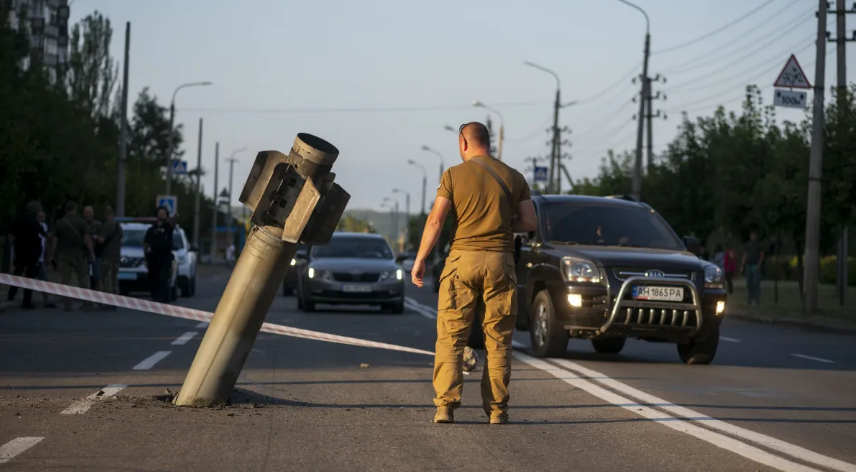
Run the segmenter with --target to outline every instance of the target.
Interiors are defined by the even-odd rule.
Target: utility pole
[[[227,232],[228,244],[232,246],[234,239],[232,228],[232,221],[233,219],[231,211],[232,209],[231,205],[233,193],[233,168],[234,164],[238,159],[231,157],[225,160],[229,163],[229,177],[228,198],[227,221]]]
[[[851,13],[856,13],[856,9],[847,11],[844,0],[837,0],[835,11],[830,12],[836,14],[836,36],[834,40],[837,46],[837,97],[839,116],[839,136],[843,134],[844,130],[842,123],[846,116],[845,111],[848,101],[848,93],[846,71],[846,42],[855,40],[846,39],[846,14]],[[837,252],[837,275],[836,280],[840,306],[845,306],[847,302],[847,295],[849,283],[849,270],[848,263],[849,247],[848,226],[846,222],[840,228]]]
[[[200,116],[199,123],[198,144],[196,176],[196,188],[194,206],[194,218],[193,243],[197,248],[199,247],[200,229],[200,211],[202,188],[201,184],[202,168],[203,119]]]
[[[125,217],[126,176],[125,171],[125,164],[127,160],[128,134],[128,123],[127,116],[129,77],[129,59],[130,37],[130,22],[126,22],[124,59],[123,70],[123,84],[121,100],[121,115],[119,153],[117,163],[117,197],[115,213],[119,217]]]
[[[655,95],[653,92],[653,82],[661,82],[665,83],[666,80],[658,74],[656,76],[648,79],[648,89],[646,94],[647,102],[647,111],[646,115],[647,123],[647,154],[646,171],[650,171],[650,170],[654,163],[653,148],[653,128],[652,123],[654,118],[660,118],[662,113],[664,120],[667,116],[659,110],[655,114],[653,111],[653,100],[661,99],[665,100],[666,96],[659,91]]]
[[[409,242],[410,230],[410,193],[406,191],[399,189],[393,189],[393,193],[400,193],[405,195],[405,219],[404,232],[406,236],[405,241],[405,248]]]
[[[643,134],[646,110],[646,96],[649,92],[650,88],[650,84],[648,76],[648,62],[650,51],[650,33],[646,31],[644,50],[643,69],[641,77],[641,85],[639,101],[639,111],[637,115],[637,140],[632,185],[632,193],[634,198],[641,201],[642,175],[642,170]]]
[[[559,139],[559,129],[558,124],[560,104],[560,89],[557,87],[554,105],[553,138],[550,161],[549,178],[547,193],[554,193],[558,192],[557,187],[557,181],[559,177],[556,167],[558,165]]]
[[[210,263],[214,265],[217,253],[217,225],[218,203],[218,192],[219,152],[219,142],[215,142],[215,159],[214,174],[213,197],[213,206],[212,229],[211,238],[210,259],[211,257]]]
[[[819,0],[818,23],[816,46],[815,79],[814,87],[812,133],[810,153],[806,231],[805,264],[804,270],[805,310],[810,314],[816,313],[818,308],[819,242],[821,199],[821,185],[823,150],[824,124],[824,90],[826,46],[827,10],[827,0]]]

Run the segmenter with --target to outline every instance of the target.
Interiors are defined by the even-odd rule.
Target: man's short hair
[[[460,132],[469,145],[477,147],[481,147],[486,149],[490,149],[490,134],[486,126],[479,122],[472,122],[462,125]]]
[[[113,215],[114,213],[112,206],[107,205],[104,209],[104,213],[106,214]]]
[[[65,211],[68,212],[76,211],[77,207],[77,203],[73,201],[68,201],[65,205]]]

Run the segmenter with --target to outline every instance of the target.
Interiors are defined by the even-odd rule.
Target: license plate
[[[363,293],[372,291],[372,287],[369,285],[343,285],[342,290],[348,293]]]
[[[633,298],[639,300],[650,300],[665,301],[680,302],[683,300],[684,288],[680,287],[666,287],[644,286],[633,286]]]
[[[135,273],[123,272],[119,272],[118,277],[119,280],[136,280],[137,278],[137,274]]]

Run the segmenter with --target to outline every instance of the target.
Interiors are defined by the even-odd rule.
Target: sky
[[[446,168],[460,163],[456,134],[443,128],[488,117],[488,110],[471,106],[475,99],[500,112],[504,126],[503,160],[524,173],[527,157],[546,157],[557,83],[549,73],[524,65],[527,60],[554,71],[559,76],[562,102],[579,101],[561,110],[560,126],[569,128],[566,165],[573,179],[596,176],[603,156],[611,149],[620,152],[635,149],[638,84],[633,83],[643,56],[645,18],[640,12],[616,0],[436,0],[429,2],[382,0],[241,0],[72,0],[71,18],[74,23],[96,10],[110,18],[114,29],[112,51],[117,63],[123,60],[125,22],[131,22],[129,103],[146,87],[166,106],[179,84],[210,80],[212,86],[183,88],[176,96],[176,122],[184,125],[184,152],[190,168],[196,168],[199,119],[203,119],[202,162],[205,192],[213,194],[215,143],[220,145],[219,189],[228,186],[228,158],[239,148],[234,167],[234,205],[258,150],[288,151],[298,131],[314,134],[334,144],[341,151],[334,168],[337,182],[351,194],[349,208],[379,209],[384,198],[399,199],[404,212],[404,195],[391,192],[395,188],[411,193],[411,214],[420,211],[423,170],[407,163],[414,159],[426,168],[429,206],[437,188],[441,158],[421,148],[426,145],[439,153]],[[773,82],[793,52],[813,85],[815,76],[816,0],[634,0],[650,17],[651,44],[650,75],[665,78],[653,85],[666,99],[656,100],[653,108],[663,112],[654,124],[654,151],[656,156],[676,134],[684,110],[690,118],[711,114],[719,104],[738,111],[747,84],[758,84],[765,104],[773,103]],[[826,86],[836,84],[834,44],[828,44]],[[801,120],[805,110],[777,108],[778,120]],[[834,31],[834,18],[830,16],[827,30]],[[501,120],[492,114],[495,128]]]

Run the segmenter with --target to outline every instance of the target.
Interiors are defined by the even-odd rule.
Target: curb
[[[844,324],[839,322],[816,319],[781,318],[749,314],[745,313],[728,313],[726,317],[744,321],[769,325],[790,327],[813,331],[835,334],[848,335],[856,335],[856,326]]]

